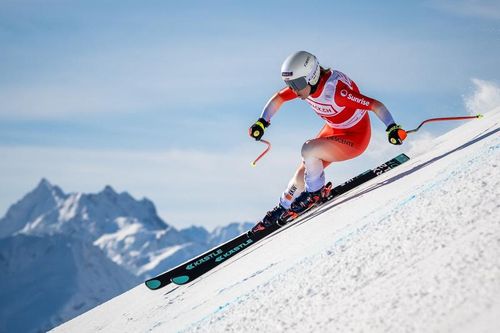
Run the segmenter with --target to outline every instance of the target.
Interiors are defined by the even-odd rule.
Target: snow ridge
[[[91,331],[99,327],[109,332],[129,332],[144,331],[167,332],[275,331],[298,332],[335,331],[342,332],[428,332],[497,332],[500,327],[500,225],[500,179],[498,169],[500,162],[500,109],[496,108],[479,121],[471,121],[434,140],[432,149],[411,157],[409,162],[375,179],[331,203],[317,216],[264,240],[241,255],[229,260],[201,278],[185,286],[166,286],[164,292],[152,292],[142,285],[57,328],[54,332],[68,332],[81,327]],[[126,322],[120,318],[124,312],[130,320]]]

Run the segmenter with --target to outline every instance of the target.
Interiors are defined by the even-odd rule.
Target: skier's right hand
[[[264,134],[265,128],[266,128],[271,124],[268,122],[263,118],[259,118],[249,129],[249,135],[257,141],[261,139]]]

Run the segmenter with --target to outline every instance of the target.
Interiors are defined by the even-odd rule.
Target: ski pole
[[[476,115],[472,116],[466,116],[450,117],[436,118],[432,118],[425,120],[416,128],[411,130],[407,130],[406,133],[413,133],[418,131],[425,123],[432,122],[444,121],[453,120],[458,120],[475,119],[483,117],[480,113]]]
[[[268,153],[271,148],[271,143],[269,141],[265,140],[261,140],[259,141],[267,145],[267,148],[250,164],[254,167],[255,167],[257,162],[258,161],[267,153]]]

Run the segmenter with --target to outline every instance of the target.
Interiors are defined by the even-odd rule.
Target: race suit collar
[[[309,97],[316,98],[320,96],[322,92],[326,82],[329,78],[333,72],[330,70],[321,76],[319,82],[317,83],[317,87],[313,93]]]

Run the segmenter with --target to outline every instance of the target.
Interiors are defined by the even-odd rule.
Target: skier
[[[373,111],[387,127],[386,131],[391,144],[400,145],[406,137],[406,132],[396,124],[387,108],[379,101],[361,94],[355,82],[341,72],[322,67],[315,56],[305,51],[299,51],[287,57],[281,66],[281,75],[287,87],[274,94],[265,106],[260,117],[249,129],[250,136],[256,140],[260,140],[271,123],[271,119],[285,102],[298,98],[307,102],[312,108],[326,123],[315,138],[304,142],[301,152],[302,161],[279,200],[279,204],[266,214],[264,218],[252,228],[252,232],[258,232],[274,224],[279,224],[288,216],[297,216],[315,205],[329,195],[330,189],[325,183],[324,169],[331,163],[351,159],[363,153],[369,144],[371,133],[370,121],[367,111]]]

